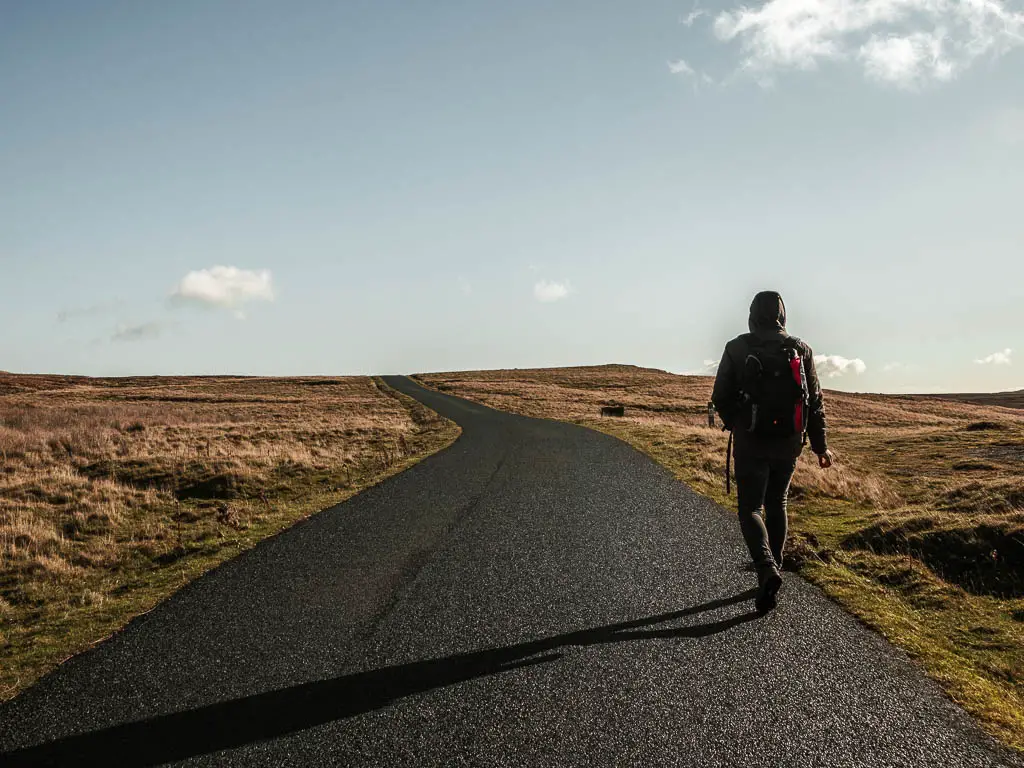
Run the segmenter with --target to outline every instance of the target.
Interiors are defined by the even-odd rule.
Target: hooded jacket
[[[745,360],[755,346],[761,341],[793,338],[803,360],[809,392],[807,430],[812,449],[818,455],[824,454],[827,449],[827,429],[822,394],[811,347],[803,341],[790,336],[786,330],[786,308],[782,298],[777,292],[766,291],[757,294],[751,303],[748,323],[749,333],[738,336],[727,344],[717,371],[712,400],[726,428],[731,430],[738,414],[740,403],[740,377]],[[774,454],[793,452],[794,457],[802,449],[802,437],[798,435],[763,446]],[[758,439],[742,430],[736,433],[738,442],[741,435],[754,441]]]

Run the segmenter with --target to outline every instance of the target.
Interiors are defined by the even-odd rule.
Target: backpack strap
[[[726,478],[726,487],[727,495],[731,495],[731,480],[730,476],[731,472],[730,469],[732,453],[733,439],[733,433],[730,429],[729,439],[727,449],[727,459],[725,476]]]

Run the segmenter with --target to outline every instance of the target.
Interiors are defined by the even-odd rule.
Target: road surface
[[[1022,766],[1024,761],[993,743],[895,648],[861,626],[809,585],[787,573],[778,612],[762,618],[753,611],[752,572],[733,516],[688,489],[652,461],[611,437],[566,424],[517,417],[423,389],[405,378],[387,381],[462,425],[464,433],[453,446],[401,474],[280,534],[196,581],[89,653],[77,656],[0,710],[0,765],[154,765],[179,761],[190,765],[345,766],[942,766]]]

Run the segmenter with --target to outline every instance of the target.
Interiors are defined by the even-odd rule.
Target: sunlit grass
[[[458,433],[457,427],[405,396],[368,377],[291,379],[229,378],[96,380],[0,375],[0,698],[10,698],[62,659],[107,636],[133,616],[148,609],[199,574],[307,515],[332,505],[450,443]]]

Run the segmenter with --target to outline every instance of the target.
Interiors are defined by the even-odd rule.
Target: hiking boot
[[[782,578],[775,568],[759,573],[759,587],[757,595],[755,599],[755,605],[758,611],[762,613],[766,613],[776,608],[778,603],[777,594],[782,585]]]

